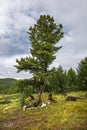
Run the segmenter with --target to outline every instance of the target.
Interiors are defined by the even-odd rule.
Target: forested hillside
[[[0,93],[11,93],[14,91],[13,87],[14,89],[16,85],[16,81],[18,80],[10,78],[6,78],[4,79],[0,79]]]

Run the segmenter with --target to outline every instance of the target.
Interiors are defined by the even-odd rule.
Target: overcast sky
[[[64,27],[63,29],[64,33],[64,37],[58,44],[62,46],[62,48],[57,54],[56,60],[54,62],[52,66],[58,67],[60,64],[66,70],[70,68],[71,66],[74,70],[78,67],[78,63],[87,56],[87,5],[87,0],[0,0],[0,78],[29,78],[31,75],[28,73],[23,72],[19,73],[15,73],[18,72],[14,66],[16,63],[16,59],[19,58],[24,57],[29,54],[30,41],[28,40],[28,36],[27,32],[29,27],[34,25],[34,24],[37,20],[41,14],[49,14],[49,15],[54,17],[56,24],[62,23]]]

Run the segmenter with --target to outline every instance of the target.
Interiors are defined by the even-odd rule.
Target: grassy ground
[[[66,101],[64,97],[61,95],[53,95],[53,96],[56,101],[56,103],[52,103],[47,106],[47,108],[42,108],[39,106],[38,108],[34,109],[28,109],[24,111],[23,110],[21,106],[20,108],[20,96],[19,94],[7,95],[0,95],[0,130],[87,130],[87,106],[86,108],[87,103],[87,99],[84,95],[87,93],[85,92],[71,92],[73,93],[69,93],[69,95],[80,96],[84,97],[83,99],[79,99],[76,101]],[[10,100],[10,103],[6,104],[2,103],[3,99],[6,100],[4,99]],[[47,96],[49,96],[45,93],[44,95],[43,93],[43,100],[46,101],[47,101]],[[28,98],[26,101],[27,104],[28,100]]]

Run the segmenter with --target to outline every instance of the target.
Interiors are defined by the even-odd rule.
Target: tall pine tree
[[[56,57],[55,54],[61,47],[57,47],[56,44],[61,40],[59,39],[63,38],[64,34],[62,30],[63,27],[62,24],[56,25],[55,21],[54,23],[54,18],[49,16],[50,15],[41,15],[39,19],[38,19],[36,24],[34,24],[34,26],[29,28],[28,35],[29,33],[29,39],[31,43],[31,45],[30,54],[32,55],[25,58],[21,58],[19,61],[17,58],[16,62],[19,64],[16,67],[18,71],[18,72],[23,71],[30,71],[31,74],[32,72],[34,79],[37,81],[35,82],[39,82],[40,86],[40,90],[38,96],[38,98],[35,103],[34,106],[37,106],[41,101],[41,96],[45,86],[44,85],[46,78],[49,74],[50,73],[49,66],[54,61]]]

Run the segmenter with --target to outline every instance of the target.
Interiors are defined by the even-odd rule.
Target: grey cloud
[[[17,57],[18,58],[25,57],[22,55],[15,55],[17,56],[9,57],[10,58],[2,57],[0,59],[0,78],[8,78],[6,77],[13,78],[18,78],[16,79],[25,78],[29,78],[33,76],[28,72],[28,73],[23,72],[19,73],[17,73],[17,69],[13,66],[17,63],[15,62]]]
[[[12,34],[12,36],[8,35],[7,37],[7,35],[3,37],[0,41],[0,54],[1,58],[2,56],[6,57],[15,55],[19,54],[23,54],[27,53],[25,54],[29,53],[29,48],[27,47],[31,46],[29,44],[29,40],[28,42],[27,37],[24,33],[23,35],[23,32],[21,32],[21,37],[19,37],[16,35],[13,36]]]

